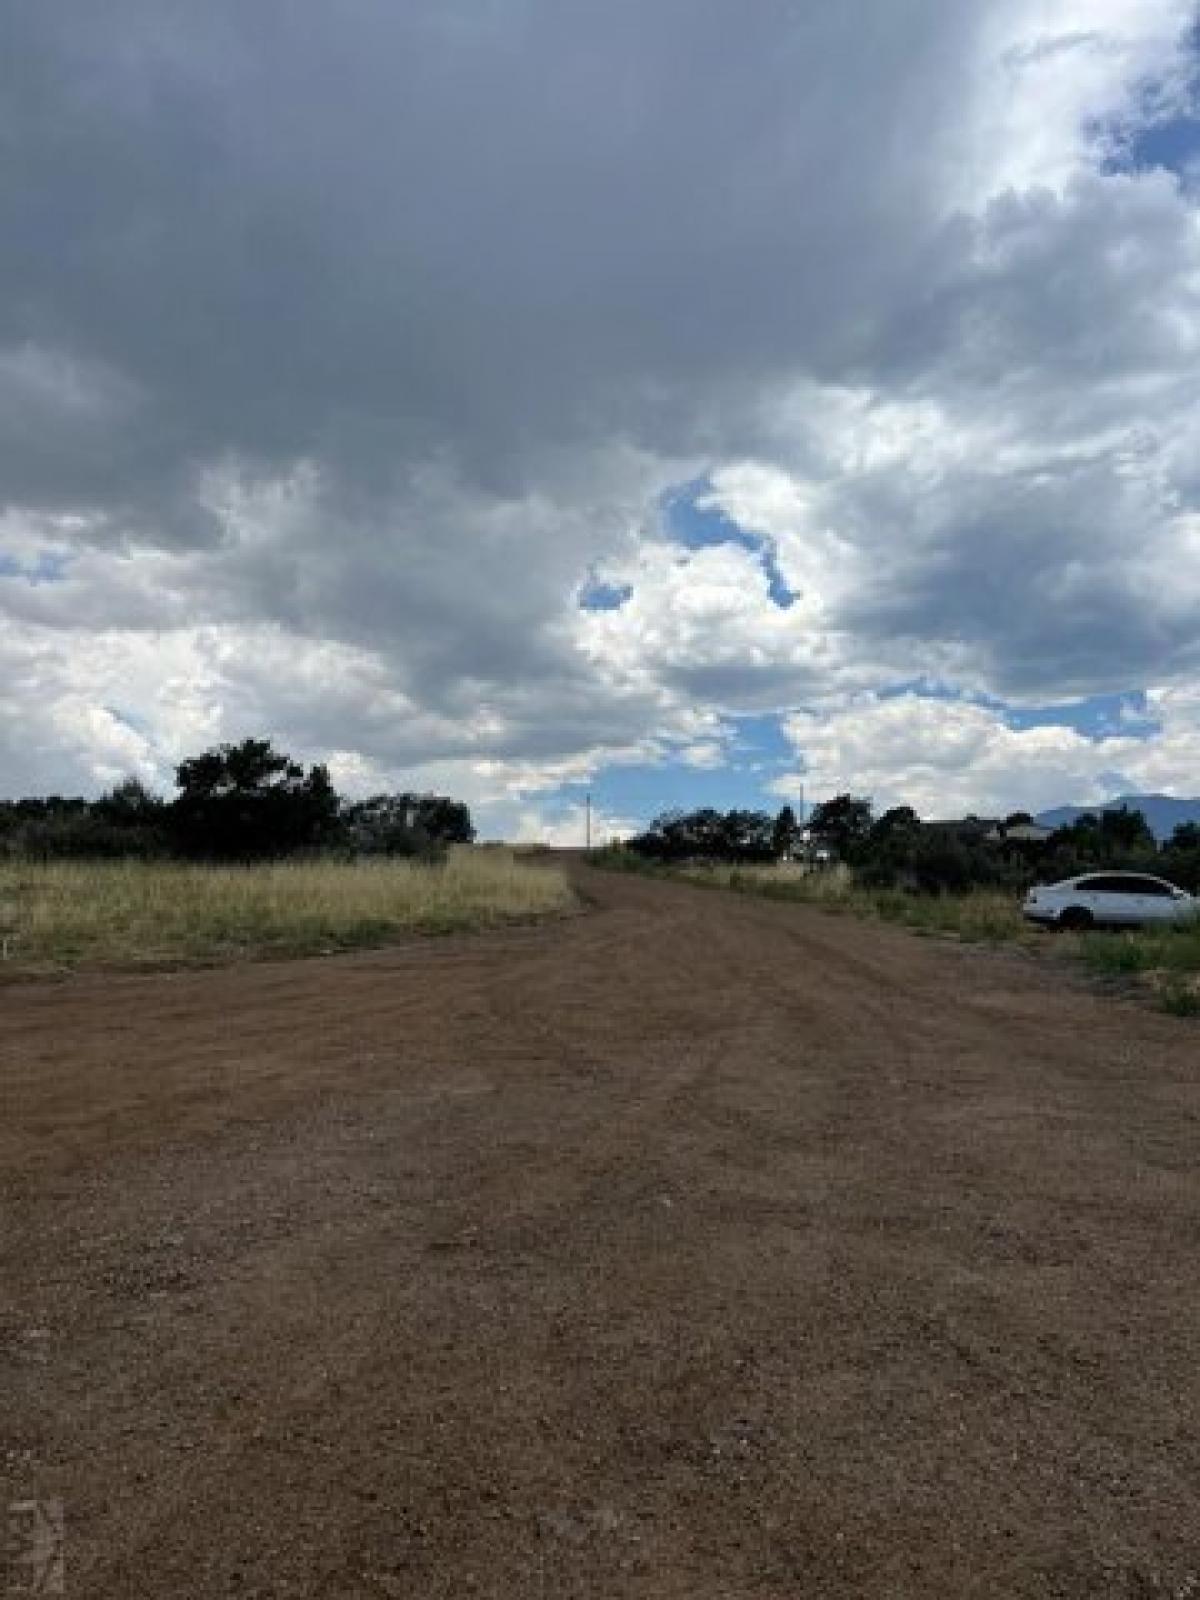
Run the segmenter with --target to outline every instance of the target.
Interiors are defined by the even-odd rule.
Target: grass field
[[[1178,1015],[1200,1016],[1200,921],[1163,928],[1126,933],[1094,933],[1084,936],[1081,942],[1082,957],[1090,970],[1102,977],[1140,980],[1152,987],[1165,1008]]]
[[[562,873],[520,861],[502,849],[463,849],[452,852],[443,866],[381,860],[356,863],[329,861],[226,867],[155,863],[17,863],[0,865],[0,977],[88,964],[114,966],[200,962],[267,955],[307,955],[381,944],[401,935],[472,929],[564,911],[573,899]]]
[[[983,890],[964,895],[933,896],[912,894],[897,890],[867,889],[855,884],[847,872],[838,869],[807,873],[793,866],[729,867],[690,867],[679,874],[689,881],[775,899],[817,905],[827,910],[848,912],[897,923],[929,935],[943,934],[979,942],[1029,942],[1037,936],[1021,916],[1013,895]]]

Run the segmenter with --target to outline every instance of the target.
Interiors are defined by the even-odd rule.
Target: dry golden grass
[[[402,935],[473,929],[560,912],[574,903],[562,872],[519,862],[505,849],[453,850],[443,866],[384,860],[356,862],[318,861],[229,867],[157,863],[0,863],[0,977],[85,964],[118,965],[167,964],[271,955],[306,955],[380,944]]]
[[[846,868],[805,871],[801,866],[791,865],[736,866],[708,865],[682,869],[676,874],[695,883],[759,895],[767,898],[803,903],[898,923],[922,934],[950,936],[972,942],[1032,944],[1039,935],[1020,915],[1020,898],[1015,892],[978,890],[963,894],[921,895],[898,890],[866,888],[856,884]]]
[[[840,903],[849,901],[855,891],[848,871],[843,865],[809,870],[799,863],[734,865],[721,863],[704,863],[677,869],[677,875],[701,885],[734,889],[768,896],[822,903]]]

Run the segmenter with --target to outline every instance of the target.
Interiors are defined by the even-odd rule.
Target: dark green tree
[[[667,812],[655,819],[648,830],[629,841],[628,848],[636,854],[666,863],[693,860],[726,861],[736,863],[766,862],[772,860],[774,820],[768,813],[740,810],[723,813],[709,807],[691,812]]]
[[[809,830],[812,836],[832,850],[844,861],[852,862],[867,839],[872,827],[872,809],[870,801],[845,793],[817,806],[810,821]]]
[[[118,783],[95,802],[93,812],[102,821],[117,827],[138,828],[162,825],[165,808],[162,798],[155,794],[138,777],[129,777]]]
[[[1153,852],[1157,847],[1157,842],[1144,814],[1139,810],[1123,806],[1100,813],[1100,832],[1115,852]]]
[[[914,810],[905,805],[887,811],[875,821],[866,837],[855,848],[855,866],[862,881],[872,886],[881,887],[902,884],[912,879],[914,858],[921,835],[921,823]]]
[[[882,841],[913,837],[919,832],[921,824],[916,812],[909,806],[898,806],[890,809],[882,814],[871,828],[871,836],[873,840]]]
[[[473,843],[475,838],[475,830],[469,809],[465,803],[435,793],[409,797],[414,801],[416,823],[433,839],[444,845]]]
[[[1159,871],[1174,883],[1194,893],[1200,893],[1200,824],[1188,822],[1177,826],[1162,853]]]
[[[1098,813],[1084,813],[1073,822],[1055,833],[1051,842],[1051,853],[1063,876],[1071,876],[1073,870],[1083,871],[1092,866],[1138,866],[1157,853],[1157,841],[1142,812],[1122,806]]]
[[[772,832],[772,852],[777,860],[785,860],[790,858],[800,837],[800,830],[794,810],[789,804],[785,804],[776,817]]]
[[[238,744],[226,744],[184,761],[177,769],[178,795],[171,808],[171,828],[179,848],[185,853],[203,857],[246,860],[277,856],[326,843],[334,835],[340,804],[325,767],[317,764],[307,771],[286,754],[275,751],[269,740],[247,739]]]
[[[342,834],[349,847],[357,852],[410,856],[430,856],[440,854],[447,845],[473,843],[475,832],[468,807],[443,795],[379,794],[348,806],[343,813]]]

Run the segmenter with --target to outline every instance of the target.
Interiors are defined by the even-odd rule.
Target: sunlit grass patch
[[[1122,933],[1090,933],[1081,940],[1081,955],[1089,969],[1100,976],[1115,978],[1140,978],[1152,987],[1164,1008],[1175,1014],[1189,1016],[1200,1015],[1200,918],[1183,922]]]
[[[452,851],[443,865],[374,859],[360,862],[324,860],[243,866],[215,866],[136,862],[13,863],[0,866],[0,974],[87,964],[131,965],[213,960],[265,955],[305,955],[380,944],[406,933],[436,933],[484,927],[563,911],[573,900],[561,871],[518,861],[506,850],[466,848]]]
[[[1189,980],[1178,974],[1168,976],[1158,987],[1158,997],[1163,1009],[1174,1015],[1185,1017],[1200,1017],[1200,977],[1194,977]]]
[[[979,890],[964,894],[921,895],[899,891],[864,891],[876,914],[883,918],[926,933],[952,936],[969,942],[1000,943],[1028,942],[1038,936],[1023,917],[1014,896],[996,891]]]
[[[811,871],[792,864],[732,867],[717,864],[682,868],[676,875],[690,882],[836,910],[844,910],[905,926],[920,933],[947,935],[970,941],[991,942],[1025,941],[1037,936],[1022,917],[1014,895],[984,890],[958,895],[926,895],[895,889],[872,889],[858,885],[843,867]]]

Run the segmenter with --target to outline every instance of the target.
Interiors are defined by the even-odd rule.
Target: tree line
[[[471,843],[476,835],[467,805],[437,794],[387,793],[351,803],[338,796],[325,765],[304,766],[263,739],[248,738],[238,743],[225,744],[182,761],[176,769],[176,794],[167,800],[135,778],[126,779],[95,800],[56,796],[0,801],[0,853],[42,859],[69,857],[173,857],[229,861],[274,859],[323,850],[436,859],[450,844]]]
[[[670,865],[699,860],[749,865],[796,858],[844,863],[864,885],[881,888],[894,887],[929,893],[958,892],[981,887],[1022,890],[1036,880],[1052,881],[1099,868],[1151,871],[1200,893],[1200,824],[1181,824],[1168,842],[1160,847],[1143,813],[1126,807],[1084,815],[1044,840],[1022,839],[1020,829],[1033,821],[1027,813],[1013,813],[999,826],[972,816],[954,823],[923,822],[910,807],[895,807],[876,816],[869,800],[844,793],[816,807],[803,829],[789,805],[775,815],[762,811],[705,809],[663,813],[644,832],[628,841],[626,848],[644,860]]]

